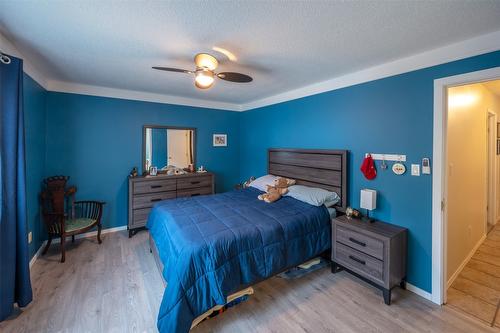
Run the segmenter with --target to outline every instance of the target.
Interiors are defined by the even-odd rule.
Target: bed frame
[[[298,184],[317,187],[336,192],[342,200],[334,207],[340,212],[344,214],[348,203],[347,180],[347,174],[348,168],[347,164],[348,154],[348,150],[326,150],[304,149],[278,149],[272,148],[268,150],[268,173],[279,176],[295,179]],[[160,259],[156,245],[151,236],[149,234],[150,251],[153,255],[164,285],[167,285],[163,277],[163,264]],[[329,257],[329,250],[326,256]]]
[[[340,212],[345,213],[348,201],[347,166],[348,150],[323,150],[301,149],[268,149],[268,173],[279,176],[295,179],[298,184],[321,188],[335,192],[340,196],[341,200],[335,207]]]

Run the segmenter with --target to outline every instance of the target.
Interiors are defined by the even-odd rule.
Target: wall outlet
[[[32,234],[31,230],[28,234],[28,242],[29,244],[32,243]]]

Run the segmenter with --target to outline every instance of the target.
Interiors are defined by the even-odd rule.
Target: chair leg
[[[61,263],[64,263],[65,261],[65,241],[66,237],[65,236],[61,236],[61,241],[60,245],[61,253]]]
[[[76,242],[75,241],[75,235],[72,235],[72,243]]]
[[[103,243],[102,242],[101,237],[100,238],[101,234],[102,227],[101,223],[98,223],[97,228],[98,226],[97,239],[99,244]]]
[[[49,235],[47,242],[42,252],[42,255],[45,255],[47,252],[51,244],[52,238],[52,237],[53,236]]]

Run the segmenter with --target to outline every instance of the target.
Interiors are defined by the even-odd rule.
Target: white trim
[[[300,98],[346,87],[387,77],[441,64],[482,54],[494,51],[499,50],[500,31],[496,31],[491,33],[438,48],[393,61],[325,81],[317,83],[258,100],[242,105],[242,110],[245,111]]]
[[[484,234],[478,242],[473,248],[460,265],[447,282],[446,287],[447,285],[446,289],[449,289],[453,283],[459,275],[463,269],[469,262],[475,253],[484,241],[486,238],[486,234]]]
[[[500,67],[496,67],[490,69],[452,76],[434,80],[434,102],[433,135],[433,167],[434,169],[432,183],[432,302],[442,305],[445,301],[446,258],[445,254],[446,248],[446,204],[443,212],[441,209],[441,203],[446,197],[446,178],[445,157],[447,116],[446,101],[446,91],[448,87],[480,82],[492,80],[500,78]]]
[[[82,84],[58,81],[56,80],[48,80],[47,90],[52,91],[104,97],[151,102],[167,104],[191,106],[194,107],[218,109],[218,110],[241,111],[241,106],[237,104],[183,97],[153,93],[131,90],[113,88]]]
[[[46,241],[44,241],[38,249],[34,255],[31,259],[29,264],[30,270],[31,268],[41,254],[41,253],[43,250],[43,248],[46,243]]]
[[[497,219],[497,213],[498,209],[497,204],[497,199],[498,183],[497,176],[498,172],[497,159],[497,142],[498,138],[497,127],[497,113],[490,108],[487,108],[487,116],[488,128],[487,137],[488,145],[487,143],[488,169],[487,181],[488,187],[487,191],[488,205],[485,231],[487,234],[489,226],[495,226]],[[490,129],[490,118],[493,118],[494,127]],[[493,94],[494,98],[498,97],[494,94]],[[490,224],[487,224],[489,220]]]
[[[408,283],[406,283],[406,288],[407,290],[416,294],[430,301],[432,301],[432,297],[430,293],[426,291]]]
[[[30,60],[21,53],[12,42],[9,41],[5,36],[0,33],[0,50],[6,53],[8,53],[19,58],[23,59],[23,71],[27,74],[45,89],[47,89],[47,81],[44,74],[37,70]]]
[[[36,261],[39,257],[40,256],[43,249],[47,243],[46,239],[41,245],[33,257],[30,261],[29,267],[31,268]],[[127,230],[127,226],[125,225],[126,226],[121,226],[117,227],[104,229],[101,231],[101,235],[120,231]],[[94,237],[97,235],[97,231],[93,231],[81,234],[75,236],[75,239],[78,239]],[[55,238],[57,239],[53,239],[52,244],[56,244],[60,243],[60,238]]]

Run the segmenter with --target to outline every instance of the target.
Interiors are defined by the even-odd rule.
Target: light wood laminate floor
[[[486,239],[476,252],[472,258],[467,264],[448,290],[447,299],[447,305],[464,312],[492,326],[497,327],[500,331],[500,315],[498,312],[500,305],[500,225],[497,225],[494,229],[489,232]]]
[[[8,320],[0,323],[0,332],[6,332],[156,332],[156,318],[163,291],[163,285],[152,256],[149,252],[147,232],[140,232],[129,240],[125,231],[103,235],[103,244],[99,246],[94,239],[83,239],[68,247],[66,263],[59,264],[59,254],[54,245],[46,256],[39,258],[32,269],[32,280],[34,291],[34,300],[30,305]],[[379,291],[344,272],[333,275],[327,267],[299,279],[291,280],[273,278],[254,286],[255,294],[247,301],[210,320],[203,322],[192,333],[217,332],[316,332],[498,332],[447,307],[439,307],[410,292],[398,289],[394,292],[392,306],[386,306]]]

